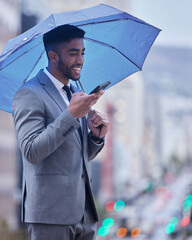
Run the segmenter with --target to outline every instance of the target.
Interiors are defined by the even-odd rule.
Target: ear
[[[52,63],[57,64],[59,59],[59,57],[57,53],[53,51],[49,51],[48,54],[49,59]]]

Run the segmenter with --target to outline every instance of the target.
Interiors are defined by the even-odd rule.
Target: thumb
[[[88,114],[88,117],[91,118],[92,118],[93,114],[94,115],[95,112],[96,111],[91,109]]]
[[[84,96],[86,94],[82,92],[77,92],[72,94],[75,96]]]

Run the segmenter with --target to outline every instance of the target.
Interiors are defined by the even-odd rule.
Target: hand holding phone
[[[102,89],[103,90],[110,84],[112,83],[110,81],[106,81],[108,82],[105,82],[99,85],[93,90],[88,94],[90,94],[95,93]]]

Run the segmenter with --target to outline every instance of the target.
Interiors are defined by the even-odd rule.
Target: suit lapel
[[[42,84],[45,90],[51,98],[52,98],[62,111],[66,109],[67,107],[66,103],[65,102],[60,94],[52,82],[48,77],[43,71],[42,69],[38,74],[37,77],[39,80],[40,84]]]
[[[59,107],[62,110],[60,111],[64,111],[67,107],[66,103],[65,102],[60,94],[52,82],[48,77],[43,71],[44,70],[40,70],[40,71],[37,75],[38,81],[39,79],[40,84],[42,84],[45,90],[48,94],[55,102]],[[82,145],[81,140],[77,129],[75,132],[74,132],[80,145]],[[72,92],[75,92],[74,87]]]

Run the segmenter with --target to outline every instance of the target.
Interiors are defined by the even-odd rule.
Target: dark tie
[[[69,102],[70,102],[70,101],[72,97],[71,90],[70,92],[70,87],[65,85],[64,84],[63,89],[66,91]]]
[[[70,101],[72,97],[71,90],[70,92],[70,87],[65,85],[64,84],[63,89],[66,91],[69,102],[70,102]],[[81,127],[79,127],[78,130],[82,143],[83,141],[82,142],[83,138]],[[80,122],[78,118],[77,120],[79,122]]]

